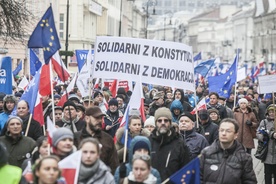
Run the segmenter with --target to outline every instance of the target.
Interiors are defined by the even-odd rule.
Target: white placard
[[[108,78],[121,79],[135,81],[139,81],[147,83],[165,86],[172,86],[187,90],[195,91],[194,82],[194,73],[192,49],[191,47],[184,44],[172,42],[159,41],[143,39],[116,37],[97,37],[94,57],[93,78]]]
[[[275,85],[276,79],[276,75],[267,75],[265,76],[260,76],[258,77],[259,83],[259,93],[262,94],[276,92],[276,83]]]
[[[237,75],[237,82],[238,82],[245,79],[246,77],[246,68],[244,67],[239,69],[238,68]]]

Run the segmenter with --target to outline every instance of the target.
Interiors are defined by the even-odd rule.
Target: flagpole
[[[53,123],[55,126],[56,121],[55,123],[55,116],[54,101],[53,87],[52,83],[53,79],[52,64],[52,60],[50,59],[49,63],[50,67],[50,86],[51,92],[52,106],[52,111]],[[63,74],[64,76],[64,71]]]
[[[28,134],[28,132],[29,130],[32,117],[32,114],[30,114],[28,121],[27,128],[26,129],[25,136],[29,135]]]
[[[127,148],[128,132],[128,127],[126,127],[125,134],[124,148],[123,161],[124,162],[126,162],[126,158]],[[124,126],[127,126],[127,122],[126,125]],[[128,117],[128,114],[127,115]]]
[[[234,105],[232,110],[234,110],[236,106],[236,98],[237,92],[236,88],[237,84],[237,73],[236,75],[235,88],[234,92],[235,90],[234,94]],[[237,57],[236,68],[237,70],[237,67],[239,59],[239,50],[237,47],[237,51],[236,56]]]
[[[196,87],[195,80],[193,80],[194,90],[195,105],[196,111],[196,128],[199,128],[199,124],[197,110],[197,103],[198,103],[196,99]],[[194,70],[194,61],[192,62],[193,68]],[[198,78],[198,74],[197,76],[197,80],[200,80]],[[198,64],[198,59],[197,62]]]

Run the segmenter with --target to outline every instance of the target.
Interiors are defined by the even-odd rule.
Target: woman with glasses
[[[148,155],[135,154],[133,155],[132,164],[132,170],[129,174],[124,180],[123,184],[156,184],[157,182],[157,178],[152,174],[151,173],[151,163],[150,156]]]
[[[105,165],[103,161],[100,160],[100,151],[101,147],[100,144],[97,139],[93,138],[89,137],[91,138],[86,138],[81,141],[79,148],[82,152],[81,164],[80,167],[78,180],[78,184],[115,184],[114,178],[110,171],[110,168]]]
[[[136,115],[132,115],[129,119],[128,124],[127,145],[127,149],[131,148],[130,147],[131,140],[136,136],[139,135],[147,137],[149,137],[150,133],[147,129],[143,129],[142,126],[142,121],[140,117]],[[125,139],[125,127],[122,127],[117,130],[116,135],[117,140],[115,145],[117,150],[118,156],[120,162],[123,162],[124,151]]]

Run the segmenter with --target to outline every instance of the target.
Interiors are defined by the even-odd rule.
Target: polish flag
[[[191,112],[191,114],[196,114],[196,112],[202,110],[203,109],[207,109],[206,101],[205,96],[197,105]]]
[[[18,88],[25,90],[27,87],[29,83],[29,82],[26,77],[27,76],[24,76],[18,86]]]
[[[79,149],[79,151],[73,153],[65,158],[58,163],[59,167],[62,171],[62,175],[65,179],[67,184],[77,184],[78,180],[79,170],[81,162],[81,157],[82,153]]]
[[[52,121],[48,115],[47,118],[47,134],[48,142],[52,147],[53,143],[52,145],[52,140],[53,134],[57,129]]]
[[[76,82],[77,76],[77,72],[74,77],[66,89],[66,91],[65,91],[57,105],[58,106],[59,106],[63,107],[64,103],[68,100],[67,94],[68,92],[68,96],[70,91],[71,92],[74,88]],[[67,90],[67,93],[66,92]]]
[[[139,109],[142,121],[145,122],[146,119],[144,111],[144,98],[142,90],[142,84],[140,82],[136,82],[134,89],[129,102],[127,108],[125,112],[122,120],[120,124],[120,127],[124,126],[126,123],[126,118],[128,115],[128,110],[127,110],[128,108],[130,112],[131,109]]]
[[[97,78],[95,82],[94,89],[98,89],[99,87],[99,82],[100,78]]]
[[[35,106],[33,112],[33,119],[40,123],[41,126],[45,125],[44,124],[43,108],[42,104],[41,95],[38,93],[36,97],[36,101]]]
[[[51,58],[53,67],[58,76],[61,80],[62,81],[64,82],[68,80],[70,76],[70,74],[67,69],[60,56],[58,52],[58,50]]]

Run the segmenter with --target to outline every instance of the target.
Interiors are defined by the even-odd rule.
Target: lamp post
[[[66,32],[65,47],[65,53],[66,51],[65,60],[65,66],[67,67],[68,52],[68,44],[69,46],[68,41],[68,36],[69,22],[69,0],[67,0],[67,8],[66,23]]]
[[[153,11],[152,15],[156,15],[155,11],[155,7],[157,3],[156,4],[156,0],[148,0],[146,4],[146,10],[145,10],[146,12],[145,27],[145,36],[146,40],[148,38],[148,34],[147,32],[148,26],[149,12],[149,6],[153,6]],[[142,8],[145,9],[144,7]]]

